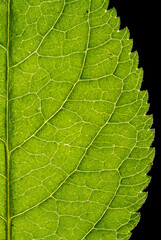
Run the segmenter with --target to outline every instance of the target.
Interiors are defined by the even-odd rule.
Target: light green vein
[[[9,142],[9,89],[10,71],[10,67],[9,69],[10,63],[10,51],[9,53],[10,47],[10,10],[11,4],[10,0],[8,0],[8,11],[7,36],[7,73],[6,92],[6,162],[6,168],[7,174],[6,172],[7,182],[7,227],[6,236],[7,240],[10,240],[11,238],[11,214],[10,209],[11,211],[10,202],[11,204],[10,193],[10,161]]]
[[[0,219],[1,219],[6,222],[7,222],[5,218],[1,216],[0,215]]]

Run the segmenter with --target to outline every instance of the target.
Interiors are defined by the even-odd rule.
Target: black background
[[[144,191],[148,191],[148,197],[145,203],[139,211],[141,212],[141,219],[139,223],[136,228],[132,232],[132,236],[130,240],[157,240],[161,239],[161,233],[160,235],[161,227],[161,182],[160,178],[161,174],[161,160],[160,156],[161,142],[159,139],[160,131],[161,120],[160,116],[161,110],[161,87],[159,83],[161,82],[161,50],[161,38],[160,34],[161,30],[161,12],[159,12],[160,7],[159,5],[159,1],[135,0],[110,0],[109,8],[116,8],[117,14],[121,20],[121,29],[127,26],[130,31],[130,38],[134,40],[133,51],[137,50],[139,55],[139,67],[142,67],[144,71],[144,77],[142,85],[142,90],[148,90],[149,94],[149,100],[150,106],[148,114],[153,114],[154,118],[154,122],[151,128],[155,128],[155,139],[151,147],[156,147],[156,154],[152,168],[148,174],[152,177],[151,183],[149,185]]]

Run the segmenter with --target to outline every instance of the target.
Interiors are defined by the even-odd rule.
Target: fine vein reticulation
[[[136,52],[132,52],[132,42],[129,38],[129,32],[127,28],[120,30],[120,21],[114,9],[108,9],[109,0],[0,0],[0,240],[102,240],[128,240],[131,235],[131,231],[138,223],[140,216],[138,211],[148,195],[143,191],[151,179],[147,175],[154,157],[154,149],[150,147],[154,137],[154,132],[151,128],[152,122],[152,116],[146,114],[148,110],[148,95],[146,91],[140,91],[143,74],[142,69],[138,69],[138,56]]]

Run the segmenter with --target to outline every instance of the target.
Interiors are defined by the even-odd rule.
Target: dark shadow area
[[[160,238],[160,234],[161,194],[160,195],[161,187],[161,155],[160,151],[161,147],[160,134],[161,119],[160,115],[161,111],[161,88],[159,83],[161,82],[161,73],[160,75],[161,67],[161,53],[160,26],[160,22],[159,3],[155,2],[155,6],[151,1],[139,0],[132,1],[126,0],[110,0],[109,9],[114,7],[117,11],[117,15],[121,18],[121,29],[127,26],[130,31],[130,38],[134,40],[133,51],[137,50],[139,57],[139,67],[142,67],[144,71],[144,77],[142,85],[142,90],[148,90],[149,94],[149,100],[150,106],[148,114],[153,114],[154,118],[154,122],[152,128],[156,129],[155,139],[152,145],[156,150],[156,154],[153,166],[148,175],[152,177],[152,179],[149,185],[144,191],[148,191],[148,197],[145,203],[139,211],[141,212],[141,219],[136,228],[131,232],[133,232],[132,236],[129,240],[154,240]]]

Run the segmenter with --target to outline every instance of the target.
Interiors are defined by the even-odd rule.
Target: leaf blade
[[[99,239],[103,238],[118,239],[128,239],[130,235],[129,231],[134,227],[139,217],[136,212],[145,200],[146,194],[140,193],[148,183],[147,173],[154,155],[153,150],[148,148],[155,134],[148,132],[150,118],[144,115],[147,111],[147,93],[139,91],[142,78],[142,71],[137,69],[138,57],[136,53],[131,53],[132,46],[127,29],[119,31],[119,22],[114,9],[105,11],[109,1],[66,1],[36,1],[28,0],[28,6],[22,1],[20,6],[15,3],[11,4],[11,11],[17,22],[13,21],[11,36],[10,74],[9,99],[10,120],[9,125],[9,144],[12,164],[10,180],[12,223],[13,223],[11,239],[45,239]],[[42,15],[49,28],[42,28]],[[54,9],[51,17],[48,13],[51,5]],[[24,15],[20,13],[23,6],[27,9]]]

